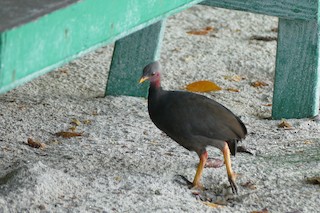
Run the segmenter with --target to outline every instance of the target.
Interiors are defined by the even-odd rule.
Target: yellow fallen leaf
[[[203,202],[203,204],[208,206],[212,208],[222,208],[223,206],[213,203],[209,202]]]
[[[204,81],[197,81],[187,85],[186,88],[187,91],[194,92],[205,92],[218,91],[222,89],[214,83],[210,81],[202,80]]]

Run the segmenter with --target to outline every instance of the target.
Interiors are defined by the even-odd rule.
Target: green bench
[[[158,58],[165,18],[199,3],[216,7],[221,7],[270,15],[279,17],[279,26],[273,101],[272,117],[276,119],[285,118],[302,118],[316,116],[319,110],[319,71],[318,67],[319,51],[319,21],[318,16],[319,4],[318,0],[221,0],[174,0],[168,1],[158,0],[45,0],[40,1],[32,0],[1,0],[0,5],[0,93],[4,93],[73,59],[80,55],[99,47],[115,41],[115,47],[105,94],[115,95],[147,96],[147,86],[136,85],[143,66]]]

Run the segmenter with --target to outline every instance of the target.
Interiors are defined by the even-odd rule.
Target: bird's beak
[[[146,76],[142,76],[139,81],[139,85],[140,84],[149,79],[150,78]]]

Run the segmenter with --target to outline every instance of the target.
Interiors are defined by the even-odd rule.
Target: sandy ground
[[[168,89],[180,89],[190,82],[204,79],[213,81],[223,88],[236,88],[239,92],[222,91],[205,94],[225,105],[241,117],[248,129],[249,134],[241,144],[255,155],[241,153],[232,158],[233,168],[238,175],[237,182],[239,189],[239,195],[231,195],[225,168],[205,168],[202,181],[207,190],[196,197],[185,185],[178,182],[178,175],[183,175],[192,181],[198,161],[197,155],[182,148],[155,127],[148,117],[146,99],[131,97],[103,97],[113,46],[108,46],[95,51],[0,97],[0,212],[250,212],[255,211],[282,212],[319,212],[320,189],[318,185],[307,184],[306,178],[320,176],[320,123],[311,119],[287,120],[293,127],[287,130],[278,127],[280,121],[268,120],[271,114],[272,97],[276,41],[258,41],[249,39],[254,35],[276,37],[276,33],[271,30],[277,27],[277,18],[201,6],[197,6],[171,17],[168,21],[162,48],[161,61],[163,68],[163,88]],[[65,139],[54,134],[61,131],[67,131],[76,126],[75,131],[83,133],[81,137]],[[210,26],[215,29],[202,37],[185,33],[191,30],[200,29]],[[35,149],[26,145],[28,137],[46,144],[44,149]],[[221,154],[216,148],[209,148],[209,156],[223,159]],[[264,81],[269,85],[257,89],[250,85],[254,81]],[[230,81],[224,77],[236,75],[243,77],[241,81]],[[216,207],[205,205],[205,200],[220,204]],[[80,121],[79,125],[71,124],[73,120]]]

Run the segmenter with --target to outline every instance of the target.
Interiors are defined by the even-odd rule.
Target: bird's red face
[[[148,65],[143,69],[143,73],[140,79],[139,83],[141,83],[147,80],[148,80],[152,83],[161,81],[160,80],[160,66],[158,62],[157,61]]]
[[[140,79],[139,83],[143,83],[144,81],[149,80],[151,83],[156,82],[160,80],[160,73],[158,72],[154,72],[156,73],[153,73],[149,76],[142,76]]]

